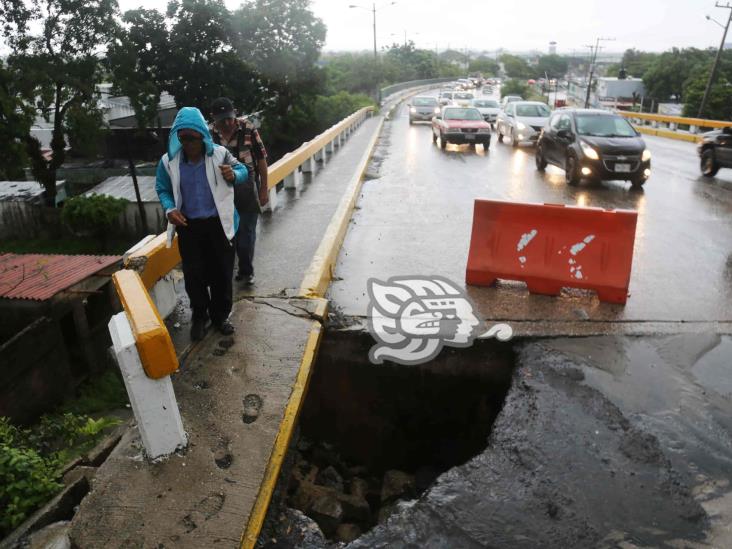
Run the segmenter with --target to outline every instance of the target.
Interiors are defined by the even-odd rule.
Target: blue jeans
[[[238,258],[238,274],[244,276],[254,276],[253,260],[256,240],[256,229],[259,213],[255,212],[239,212],[240,217],[238,230],[235,237],[236,247],[236,251]]]

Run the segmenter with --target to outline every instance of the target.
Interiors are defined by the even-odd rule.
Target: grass
[[[135,243],[135,241],[121,240],[108,241],[106,248],[98,240],[87,238],[74,238],[67,237],[55,239],[27,239],[7,240],[0,243],[0,252],[11,253],[31,253],[76,255],[81,254],[99,255],[104,254],[121,255]]]
[[[70,412],[79,415],[96,415],[100,413],[125,407],[128,402],[126,390],[118,374],[111,369],[102,374],[86,381],[78,388],[76,397],[66,401],[59,408],[59,413]]]

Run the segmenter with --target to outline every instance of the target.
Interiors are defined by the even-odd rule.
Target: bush
[[[524,83],[518,80],[510,79],[505,81],[501,87],[501,97],[504,97],[508,95],[518,95],[525,99],[528,98],[531,93],[530,87]]]
[[[316,97],[313,111],[318,134],[362,108],[368,106],[373,106],[374,102],[371,98],[363,94],[353,94],[343,91],[331,96],[318,96]]]
[[[92,447],[104,429],[119,423],[118,419],[101,418],[96,420],[90,417],[68,413],[43,416],[35,427],[21,429],[11,424],[8,418],[0,417],[0,538],[5,536],[15,528],[29,515],[55,495],[64,486],[59,482],[61,468],[69,461]]]
[[[65,204],[62,213],[62,221],[78,236],[92,236],[98,239],[103,252],[106,252],[110,230],[115,224],[123,212],[129,201],[104,195],[93,194],[89,196],[78,196],[70,198]]]

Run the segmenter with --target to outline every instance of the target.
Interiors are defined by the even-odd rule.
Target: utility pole
[[[374,58],[377,59],[378,57],[377,50],[376,27],[376,6],[375,2],[372,3],[373,23],[373,46]]]
[[[599,43],[602,41],[611,41],[615,38],[608,38],[598,37],[595,44],[594,49],[591,60],[589,76],[587,84],[587,89],[585,103],[585,108],[589,108],[589,104],[591,91],[592,81],[594,75],[594,71],[598,52],[600,48]],[[592,51],[592,46],[590,46],[590,47]]]
[[[720,45],[715,58],[709,77],[701,103],[699,108],[697,117],[701,118],[706,108],[706,106],[716,74],[728,31],[730,24],[732,21],[732,5],[728,1],[725,6],[716,1],[715,7],[722,8],[730,10],[728,20],[724,30]],[[711,19],[708,15],[707,19]]]

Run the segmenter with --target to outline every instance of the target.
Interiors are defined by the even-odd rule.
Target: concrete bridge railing
[[[732,127],[732,122],[724,121],[644,113],[638,113],[626,111],[617,111],[618,114],[628,119],[641,133],[694,142],[698,142],[701,133],[717,128]]]

